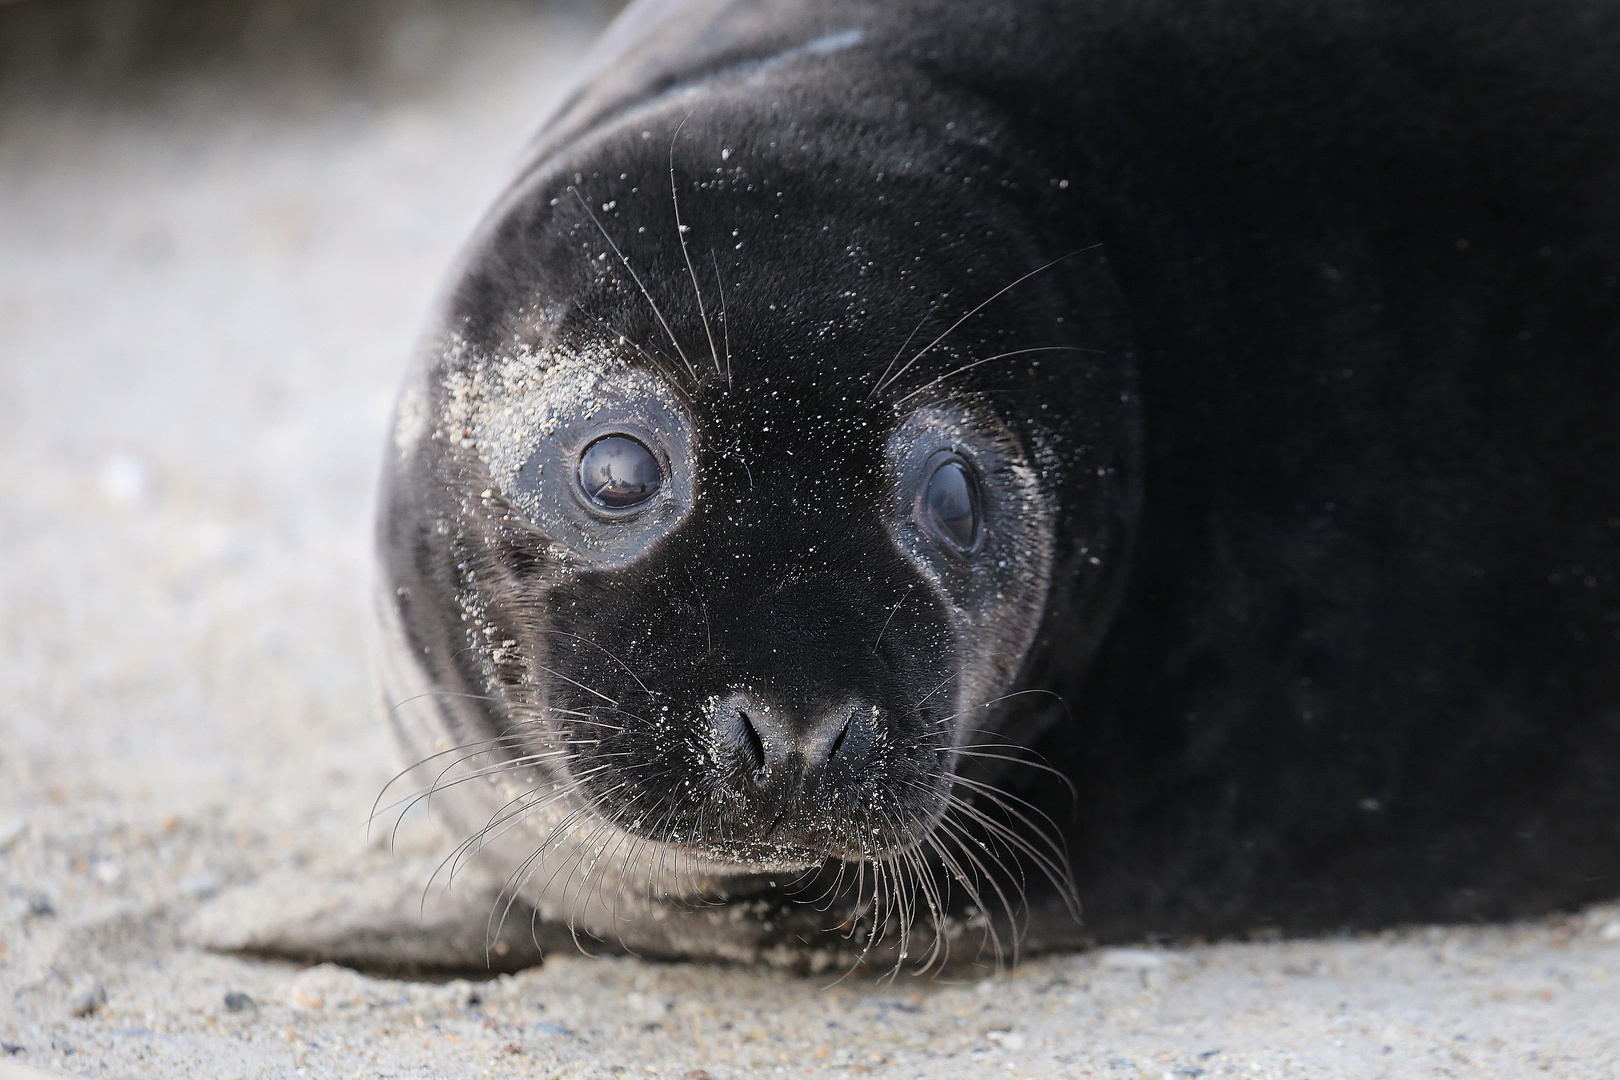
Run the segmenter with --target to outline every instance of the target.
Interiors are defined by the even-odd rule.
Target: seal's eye
[[[661,473],[658,461],[650,450],[638,440],[627,435],[605,435],[588,445],[581,455],[578,470],[581,487],[592,502],[605,509],[622,510],[641,504],[657,493],[661,485]]]
[[[975,481],[964,462],[954,457],[948,457],[935,468],[928,481],[922,500],[924,523],[935,537],[964,554],[972,551],[978,540],[980,528],[979,498]]]

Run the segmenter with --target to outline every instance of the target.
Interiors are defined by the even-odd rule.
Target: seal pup
[[[402,392],[378,518],[387,685],[407,754],[432,766],[431,802],[527,917],[644,955],[755,959],[808,968],[856,960],[918,963],[1024,945],[1508,918],[1594,901],[1620,889],[1620,357],[1616,350],[1620,12],[1589,2],[1220,3],[646,2],[625,12],[467,250],[431,340]]]

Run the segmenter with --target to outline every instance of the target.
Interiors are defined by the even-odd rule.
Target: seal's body
[[[640,952],[804,960],[824,950],[906,952],[904,924],[939,945],[1027,898],[1031,944],[1511,917],[1615,895],[1620,886],[1620,130],[1620,11],[1594,3],[1002,2],[640,3],[624,15],[469,250],[438,333],[402,397],[380,517],[391,692],[411,752],[461,766],[434,802],[539,914]],[[1064,901],[1065,848],[1083,915]]]

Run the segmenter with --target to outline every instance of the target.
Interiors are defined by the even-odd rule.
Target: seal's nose
[[[827,773],[857,775],[869,758],[875,739],[879,710],[861,702],[847,702],[837,707],[800,711],[774,703],[748,692],[735,692],[718,704],[713,714],[718,744],[746,786],[774,801],[791,799],[801,791],[813,790]]]

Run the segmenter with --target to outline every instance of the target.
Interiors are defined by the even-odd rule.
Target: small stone
[[[56,911],[49,898],[43,894],[36,894],[28,900],[28,914],[33,917],[40,918],[55,917]]]
[[[651,995],[633,991],[626,995],[626,1006],[631,1015],[646,1023],[657,1021],[669,1012],[673,1002]]]
[[[5,852],[24,835],[27,829],[27,821],[20,815],[14,815],[0,820],[0,852]]]
[[[208,874],[196,874],[185,877],[180,881],[178,886],[181,892],[188,896],[200,900],[208,899],[218,893],[222,887],[222,883],[216,876]]]
[[[70,1015],[79,1018],[90,1017],[107,1003],[107,992],[99,983],[81,984],[81,986],[69,997],[68,1007]]]
[[[255,1001],[248,995],[242,992],[232,991],[225,994],[223,1000],[225,1008],[232,1013],[239,1013],[256,1006]]]
[[[540,1034],[555,1036],[573,1036],[573,1032],[565,1026],[551,1022],[547,1021],[535,1024],[533,1030]]]
[[[15,1056],[26,1052],[26,1047],[20,1044],[0,1042],[0,1051],[9,1056]]]
[[[1620,919],[1614,919],[1606,923],[1599,931],[1599,939],[1605,941],[1620,941]]]
[[[1142,971],[1158,969],[1164,965],[1165,961],[1163,954],[1143,949],[1118,948],[1103,950],[1097,954],[1097,960],[1101,967],[1119,970],[1135,970]]]

